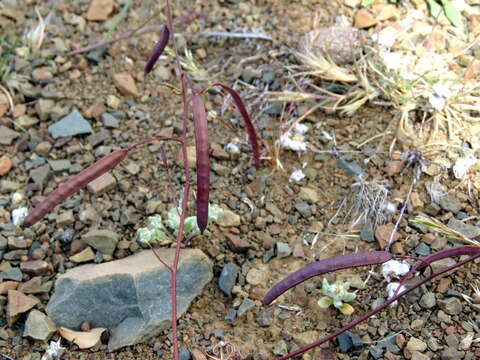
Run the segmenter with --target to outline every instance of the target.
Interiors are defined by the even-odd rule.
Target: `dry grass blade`
[[[194,126],[196,149],[197,183],[197,197],[196,201],[197,207],[197,224],[202,234],[206,228],[208,221],[209,190],[210,180],[210,165],[209,152],[207,115],[204,103],[199,94],[193,96],[192,110],[193,109]]]
[[[112,152],[71,178],[48,195],[46,199],[41,202],[24,220],[23,225],[26,227],[32,226],[48,213],[56,206],[64,200],[82,188],[95,179],[99,177],[116,166],[123,160],[124,160],[131,148],[126,148]]]
[[[161,35],[159,40],[155,46],[149,58],[145,67],[144,72],[145,75],[149,73],[153,68],[154,65],[157,61],[160,56],[163,52],[168,42],[170,35],[170,31],[167,25],[164,25]]]
[[[254,162],[257,169],[260,167],[260,159],[259,148],[256,130],[243,102],[239,94],[235,90],[228,86],[222,83],[216,83],[211,86],[220,86],[229,93],[238,109],[243,118],[245,122],[250,141],[252,147]]]

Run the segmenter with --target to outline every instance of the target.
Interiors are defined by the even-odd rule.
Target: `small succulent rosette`
[[[327,280],[323,278],[322,287],[322,291],[325,296],[318,300],[318,304],[320,307],[325,309],[332,305],[339,310],[342,314],[346,315],[350,315],[354,312],[354,308],[346,302],[351,302],[356,298],[356,294],[348,291],[350,287],[350,282],[345,282],[337,281],[333,284],[329,284]]]

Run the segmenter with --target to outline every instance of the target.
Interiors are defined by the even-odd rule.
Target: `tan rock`
[[[191,351],[192,359],[195,360],[207,360],[207,359],[206,355],[200,350],[198,349],[194,349]]]
[[[109,15],[113,12],[114,8],[114,0],[92,0],[90,3],[87,14],[86,19],[90,21],[104,21],[108,19]]]
[[[3,93],[0,93],[0,116],[1,118],[4,114],[5,115],[9,108],[9,104],[8,99]]]
[[[138,97],[141,95],[140,94],[137,88],[134,80],[131,75],[130,75],[126,73],[118,73],[113,76],[114,83],[120,93],[126,96]]]
[[[34,307],[40,301],[34,297],[26,295],[16,290],[8,290],[7,309],[7,318],[9,325],[12,325],[18,318],[22,313],[26,312]]]
[[[36,276],[27,281],[23,283],[19,284],[18,289],[20,291],[23,293],[28,294],[33,294],[45,292],[42,287],[42,281],[41,276]]]
[[[0,176],[2,176],[8,173],[11,169],[13,165],[13,164],[9,157],[5,155],[1,157],[0,158]]]
[[[362,9],[363,10],[360,10],[356,13],[355,18],[354,27],[363,29],[364,28],[368,28],[373,26],[377,24],[377,20],[366,10]]]
[[[30,261],[22,262],[20,265],[21,270],[26,273],[30,275],[38,276],[40,275],[44,275],[50,271],[51,269],[49,263],[43,260],[32,260]]]
[[[109,190],[115,186],[117,182],[115,178],[115,177],[108,172],[101,176],[91,182],[87,185],[87,189],[91,192],[96,195],[101,194]]]
[[[16,290],[19,284],[18,282],[14,281],[4,281],[0,283],[0,295],[4,295],[8,293],[8,290]]]
[[[376,17],[377,21],[392,20],[397,20],[399,19],[400,15],[395,5],[389,4],[384,4],[381,8]]]
[[[393,160],[395,161],[390,161],[387,165],[387,166],[385,170],[388,176],[391,176],[399,174],[403,170],[404,166],[404,162],[400,160]]]
[[[70,260],[75,263],[81,263],[91,261],[95,258],[95,254],[91,248],[90,247],[86,247],[85,249],[78,253],[70,257]]]
[[[94,118],[97,120],[99,120],[101,116],[108,109],[104,106],[106,105],[102,102],[97,102],[88,108],[85,112],[85,116],[88,118]]]
[[[392,243],[396,242],[401,236],[398,232],[394,232],[393,236],[391,236],[394,226],[394,225],[390,223],[378,227],[375,231],[375,237],[380,246],[381,250],[385,249],[390,239],[391,237],[392,239]]]

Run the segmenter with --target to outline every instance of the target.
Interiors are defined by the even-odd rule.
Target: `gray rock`
[[[386,348],[391,345],[395,345],[397,342],[397,333],[393,333],[384,338],[379,341],[378,342],[376,346],[380,347],[381,348]]]
[[[279,340],[275,345],[273,349],[273,353],[276,355],[282,356],[288,354],[288,350],[287,343],[283,340]]]
[[[371,355],[374,359],[381,359],[383,355],[384,350],[380,347],[377,345],[378,346],[374,346],[370,347],[369,351]]]
[[[245,298],[238,309],[238,317],[242,316],[242,315],[255,306],[255,302],[252,300],[248,298]]]
[[[48,341],[51,337],[56,331],[56,327],[53,321],[47,316],[38,310],[34,309],[29,312],[28,317],[25,323],[25,327],[23,336],[32,338],[36,340]]]
[[[369,220],[364,226],[361,231],[360,236],[361,240],[368,242],[373,242],[375,241],[374,234],[373,226],[371,222]]]
[[[287,257],[291,255],[292,251],[291,247],[287,244],[283,242],[277,242],[276,245],[276,249],[277,257],[279,258],[283,258]]]
[[[360,176],[365,174],[365,172],[361,166],[355,161],[354,160],[350,161],[345,160],[344,158],[340,157],[337,162],[337,166],[341,169],[346,171],[347,175],[353,177],[360,177]]]
[[[468,224],[465,223],[452,217],[453,218],[450,218],[447,225],[451,228],[472,239],[473,238],[480,236],[480,227]]]
[[[432,308],[436,305],[436,301],[435,294],[431,292],[427,292],[420,298],[419,305],[423,308],[428,309]]]
[[[20,188],[20,184],[16,182],[7,180],[1,180],[0,183],[0,193],[8,193],[13,192]]]
[[[227,312],[224,319],[229,322],[233,322],[237,316],[237,310],[230,308]]]
[[[92,327],[108,327],[111,331],[108,347],[110,351],[148,340],[170,327],[171,313],[170,291],[171,285],[171,273],[156,258],[152,251],[146,250],[123,259],[100,264],[89,264],[70,269],[56,280],[55,291],[47,307],[47,314],[52,318],[56,325],[78,330],[83,322],[87,321]],[[177,282],[177,311],[179,317],[187,310],[193,299],[201,293],[203,288],[213,278],[211,262],[204,253],[196,249],[184,249],[181,254]],[[174,249],[163,249],[158,251],[160,256],[168,263],[173,263]]]
[[[445,194],[447,195],[441,197],[439,201],[439,204],[441,208],[447,211],[449,211],[455,214],[459,212],[463,207],[463,206],[458,198],[453,195],[449,194]]]
[[[431,251],[430,247],[424,243],[422,241],[417,247],[415,250],[415,253],[418,255],[422,256],[426,256],[430,255]]]
[[[101,115],[102,121],[103,123],[106,128],[115,129],[119,127],[119,123],[117,118],[112,115],[108,113],[104,113]]]
[[[463,351],[459,351],[453,348],[450,348],[450,347],[445,350],[442,351],[440,355],[441,360],[462,360],[465,353]]]
[[[72,112],[57,122],[49,126],[48,129],[53,137],[56,138],[62,137],[71,136],[82,134],[87,134],[92,133],[92,128],[89,122],[85,120],[78,110],[74,109]]]
[[[269,327],[271,326],[271,322],[272,316],[271,312],[267,311],[261,311],[258,316],[256,320],[259,326],[264,327]]]
[[[21,282],[23,277],[22,271],[17,267],[13,267],[0,272],[0,278],[4,280],[11,280]],[[7,258],[7,256],[4,257]]]
[[[457,298],[452,297],[444,300],[439,301],[438,304],[440,308],[441,309],[446,313],[450,315],[457,315],[461,313],[462,311],[462,302]]]
[[[309,205],[306,201],[302,201],[294,204],[295,209],[300,213],[303,217],[308,218],[312,215],[311,210]]]
[[[35,169],[31,170],[29,174],[34,183],[43,186],[45,186],[49,180],[52,174],[51,175],[50,166],[47,164],[44,165],[39,167]]]
[[[227,296],[232,297],[231,291],[236,282],[239,271],[239,267],[232,263],[227,263],[223,268],[218,282],[220,290]]]
[[[190,351],[185,347],[181,347],[179,351],[180,360],[191,360],[192,358]]]
[[[0,144],[3,145],[10,145],[14,139],[18,137],[19,133],[5,126],[1,125],[0,126]]]
[[[357,350],[361,349],[364,345],[363,341],[356,335],[352,333],[348,332],[345,332],[337,337],[337,339],[339,343],[340,351],[343,352],[347,352],[352,349]]]
[[[82,238],[84,242],[103,253],[109,255],[113,255],[117,244],[119,240],[119,235],[113,231],[105,229],[101,230],[94,230],[90,231],[86,234]]]
[[[71,164],[70,160],[66,159],[61,159],[59,160],[48,160],[48,162],[53,172],[58,173],[66,171],[68,171],[71,166]]]

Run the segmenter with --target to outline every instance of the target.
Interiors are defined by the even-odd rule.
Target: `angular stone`
[[[8,290],[16,290],[19,284],[19,282],[15,281],[2,281],[0,284],[0,295],[6,295],[8,292]]]
[[[418,351],[422,352],[426,350],[427,348],[427,344],[418,338],[412,337],[408,342],[406,346],[407,349],[413,352],[414,351]]]
[[[114,0],[92,0],[89,6],[86,18],[89,21],[103,21],[107,20],[109,15],[113,12],[114,8]]]
[[[81,251],[70,257],[70,260],[75,263],[81,263],[91,261],[95,258],[95,254],[91,248],[87,247]]]
[[[71,166],[71,164],[70,160],[66,159],[61,159],[57,160],[48,160],[48,162],[51,168],[54,173],[60,173],[66,171],[68,171]]]
[[[94,180],[87,185],[87,189],[94,194],[97,195],[101,194],[111,189],[115,186],[117,182],[114,176],[107,172]]]
[[[357,12],[355,16],[354,26],[357,28],[363,29],[364,28],[368,28],[377,24],[377,21],[367,10],[363,9]]]
[[[32,339],[44,341],[48,341],[51,337],[56,331],[56,327],[53,321],[47,316],[38,310],[34,309],[28,314],[28,317],[25,323],[25,327],[23,336],[32,338]]]
[[[50,170],[50,168],[48,164],[39,167],[35,169],[31,170],[29,174],[32,179],[34,183],[42,186],[45,186],[49,180],[52,174]]]
[[[97,250],[98,250],[104,254],[113,255],[116,247],[119,240],[119,235],[113,231],[105,229],[101,230],[93,230],[89,232],[83,236],[83,241]]]
[[[232,296],[232,289],[236,282],[239,271],[239,267],[235,264],[231,263],[227,263],[223,268],[218,281],[219,287],[222,292],[226,295],[230,297]]]
[[[299,197],[303,200],[307,201],[309,203],[315,203],[319,201],[317,192],[313,189],[304,187],[300,188]]]
[[[7,316],[7,320],[11,326],[18,318],[20,314],[26,312],[34,307],[39,301],[39,300],[33,297],[24,295],[24,294],[16,290],[8,290]]]
[[[248,240],[244,239],[237,235],[231,234],[227,234],[227,242],[231,250],[236,253],[242,253],[248,251],[248,250],[251,246],[251,245]]]
[[[79,135],[80,134],[87,134],[92,133],[92,128],[89,122],[85,119],[76,108],[72,112],[57,122],[49,126],[48,129],[51,134],[54,138]]]
[[[227,209],[224,209],[223,213],[219,216],[217,220],[217,224],[222,227],[228,227],[239,226],[241,222],[240,216]]]
[[[135,98],[139,97],[141,95],[140,94],[135,84],[135,82],[131,75],[130,75],[126,73],[119,73],[113,75],[113,80],[115,85],[120,93],[126,96],[131,96]]]
[[[35,107],[37,114],[39,117],[41,121],[43,121],[47,120],[52,112],[54,107],[55,107],[55,103],[53,100],[49,99],[39,99]]]
[[[57,280],[54,293],[47,307],[47,314],[53,319],[57,326],[63,326],[72,329],[80,329],[82,322],[87,321],[91,327],[108,327],[111,332],[108,346],[110,351],[150,339],[170,327],[171,311],[170,291],[171,272],[159,262],[152,251],[147,250],[123,259],[100,264],[91,264],[70,269]],[[182,315],[196,296],[200,294],[203,288],[212,278],[212,265],[207,256],[197,249],[186,249],[181,252],[178,274],[177,307],[178,316]],[[158,251],[161,258],[171,264],[174,258],[174,249],[163,249]]]
[[[477,237],[480,236],[480,227],[464,223],[464,222],[456,219],[452,217],[453,218],[450,218],[447,225],[454,230],[455,230],[459,232],[469,238],[472,239]]]
[[[19,133],[5,126],[1,125],[0,126],[0,144],[3,145],[10,145],[14,139],[18,137]]]

